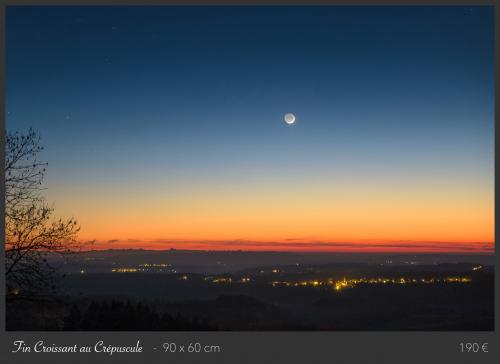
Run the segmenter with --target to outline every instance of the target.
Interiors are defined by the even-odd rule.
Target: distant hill
[[[114,269],[148,267],[158,272],[171,273],[180,273],[184,272],[197,273],[233,273],[244,270],[262,267],[285,266],[312,264],[348,263],[362,263],[393,266],[431,265],[465,263],[478,264],[486,266],[494,264],[494,255],[478,254],[397,254],[375,253],[313,253],[279,252],[220,251],[167,250],[161,251],[156,250],[128,249],[92,251],[73,253],[66,255],[53,255],[49,257],[50,261],[64,272],[73,273],[81,272],[90,273],[103,273],[110,272]]]

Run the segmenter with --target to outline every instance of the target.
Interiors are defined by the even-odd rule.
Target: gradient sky
[[[7,130],[24,130],[31,126],[40,132],[48,166],[46,199],[55,205],[57,216],[75,216],[81,224],[81,240],[97,239],[96,248],[120,247],[225,249],[371,251],[492,251],[494,238],[494,86],[493,7],[7,7],[7,16]],[[298,117],[294,126],[286,126],[282,115],[291,111]]]

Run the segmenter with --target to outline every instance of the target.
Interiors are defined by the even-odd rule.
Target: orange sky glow
[[[469,189],[463,185],[433,187],[415,185],[356,185],[331,187],[325,183],[307,187],[243,186],[234,189],[205,187],[180,193],[152,193],[155,189],[144,189],[139,193],[129,194],[122,190],[96,193],[85,199],[75,199],[73,195],[58,195],[57,209],[77,217],[82,227],[79,240],[96,240],[87,249],[114,249],[131,248],[154,249],[247,250],[284,251],[377,252],[450,252],[492,253],[494,249],[494,210],[492,189]]]

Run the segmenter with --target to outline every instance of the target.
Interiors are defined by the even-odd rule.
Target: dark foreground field
[[[70,274],[63,281],[64,293],[45,303],[13,300],[7,304],[7,330],[264,330],[422,330],[426,331],[471,330],[494,330],[494,304],[493,268],[487,266],[477,270],[470,264],[410,267],[384,267],[363,265],[348,269],[344,266],[318,266],[297,270],[289,267],[266,271],[259,268],[229,274],[215,275],[188,273],[167,274],[134,272],[118,273]]]

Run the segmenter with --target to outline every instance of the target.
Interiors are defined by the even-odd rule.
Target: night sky
[[[75,216],[81,225],[80,239],[97,239],[97,247],[307,250],[340,250],[491,251],[494,238],[494,78],[493,7],[11,7],[7,7],[6,130],[23,130],[32,127],[39,131],[46,150],[42,157],[49,162],[46,197],[60,216]],[[287,111],[296,114],[297,122],[288,126],[282,118]]]

